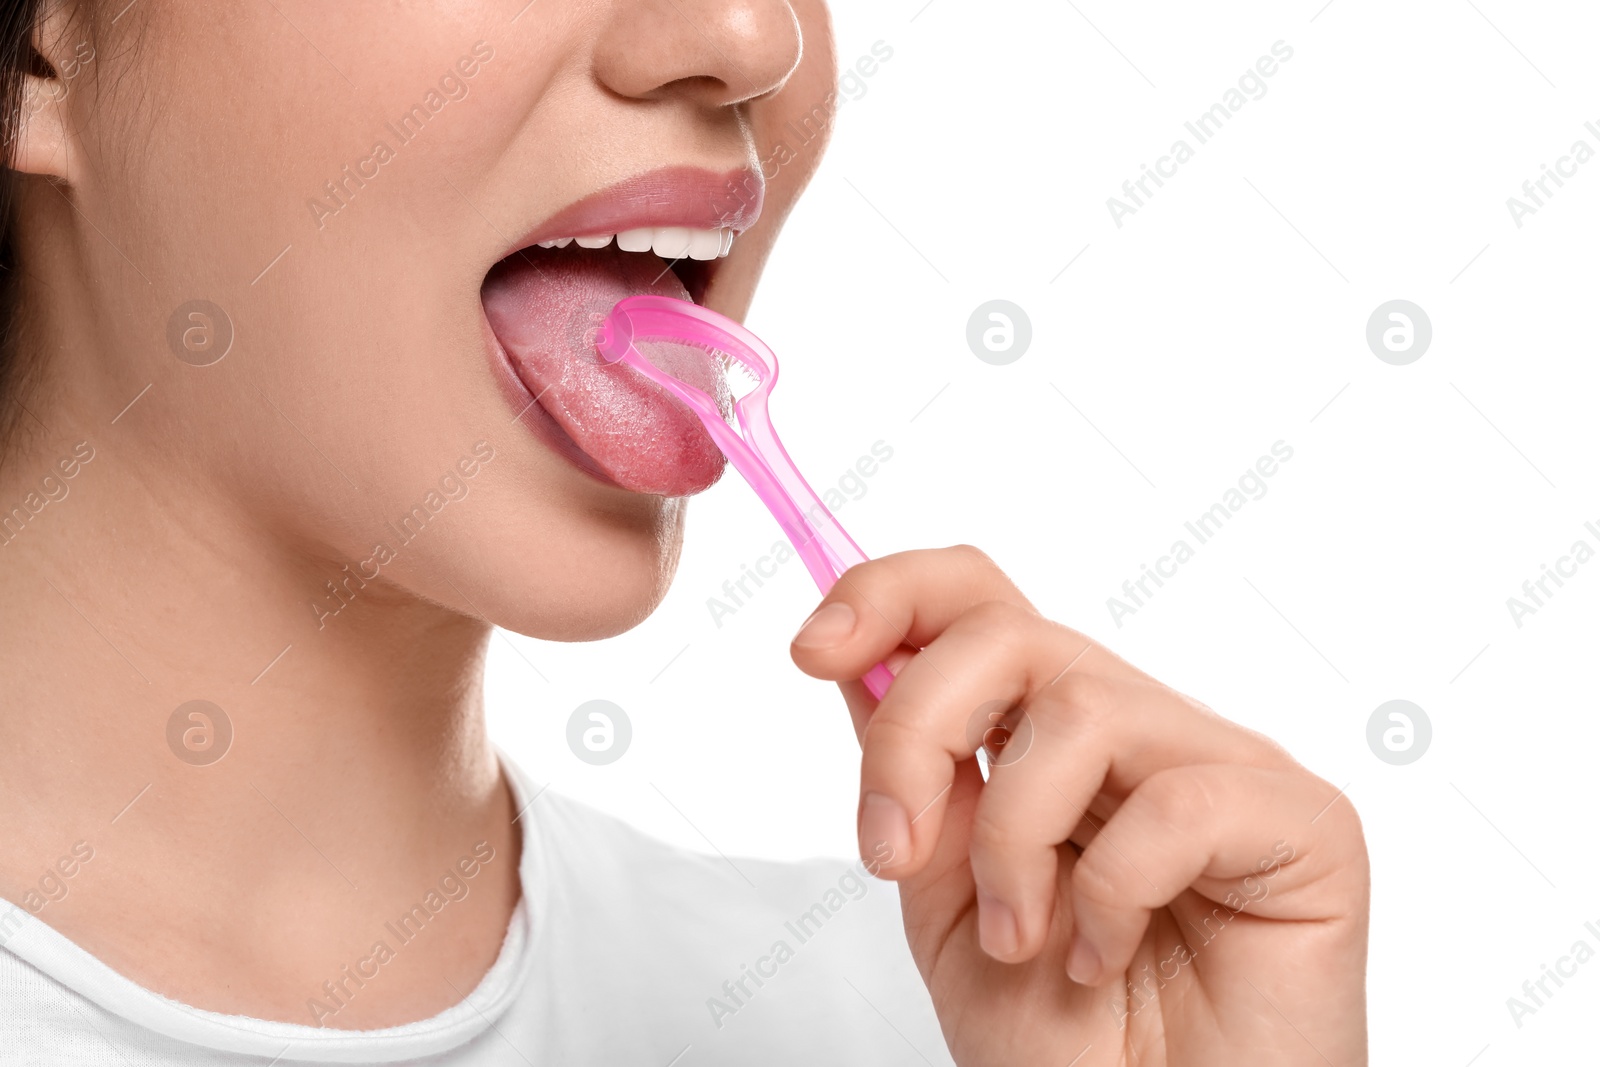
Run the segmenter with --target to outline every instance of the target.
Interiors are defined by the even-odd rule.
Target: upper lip
[[[507,256],[542,241],[568,237],[595,236],[648,227],[727,228],[739,233],[752,227],[760,215],[765,184],[760,173],[747,167],[721,172],[689,166],[661,168],[623,180],[580,199],[540,223],[505,251]]]

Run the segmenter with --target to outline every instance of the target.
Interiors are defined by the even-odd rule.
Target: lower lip
[[[643,291],[686,299],[682,283],[654,257],[620,252],[614,248],[591,251],[568,250],[507,260],[491,271],[482,289],[496,370],[521,424],[580,471],[601,482],[633,492],[668,497],[690,496],[717,482],[726,461],[694,414],[674,398],[623,365],[605,364],[593,347],[593,331],[618,300]],[[656,345],[647,353],[661,368],[726,401],[729,391],[719,368],[704,352],[678,345]]]

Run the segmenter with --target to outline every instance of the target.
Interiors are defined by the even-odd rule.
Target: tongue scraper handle
[[[596,348],[607,362],[624,362],[683,402],[699,419],[715,443],[767,507],[789,538],[820,591],[826,595],[847,569],[868,559],[806,482],[783,447],[770,420],[766,401],[777,376],[777,360],[769,348],[742,325],[692,302],[650,295],[639,295],[619,301],[596,335]],[[730,356],[757,379],[758,387],[735,405],[743,437],[730,426],[718,405],[703,391],[659,370],[633,343],[639,338],[691,345]],[[869,670],[861,680],[876,699],[883,699],[894,677],[881,662]]]

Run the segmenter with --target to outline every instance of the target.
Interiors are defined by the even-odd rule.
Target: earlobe
[[[72,144],[65,101],[67,94],[65,83],[57,77],[30,74],[23,77],[22,92],[10,154],[10,169],[23,173],[69,180],[74,170]]]

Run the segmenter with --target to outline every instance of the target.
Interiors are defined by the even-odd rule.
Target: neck
[[[0,465],[0,670],[8,689],[0,714],[0,896],[19,904],[133,979],[199,1007],[310,1023],[306,1002],[339,966],[368,955],[386,920],[406,911],[481,840],[496,852],[451,914],[452,938],[407,948],[386,975],[325,1025],[362,1027],[410,1021],[454,1003],[492,962],[517,894],[517,849],[510,802],[485,734],[480,685],[489,628],[373,580],[336,615],[320,617],[310,605],[339,567],[253,523],[224,496],[184,480],[181,461],[146,454],[101,413],[60,407],[40,410]],[[94,854],[67,879],[47,875],[74,848]]]

